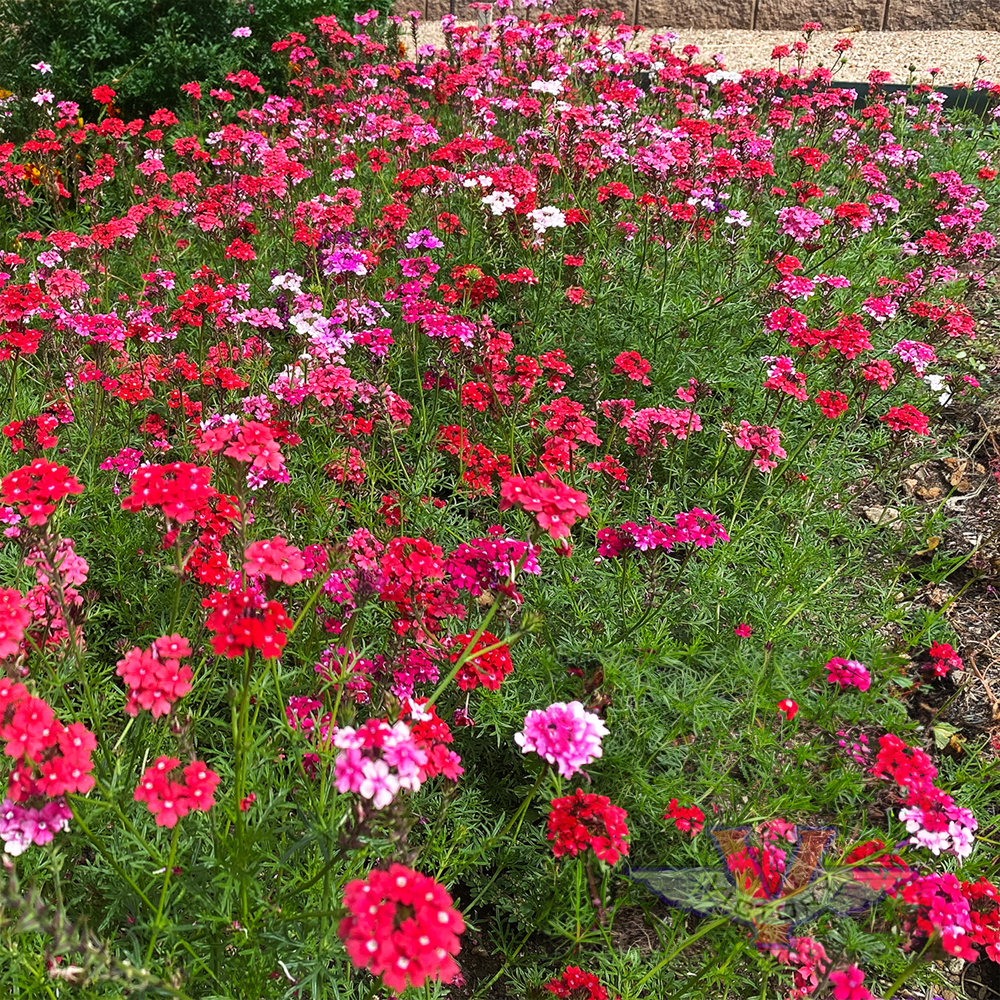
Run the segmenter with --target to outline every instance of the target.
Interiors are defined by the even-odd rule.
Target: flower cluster
[[[584,972],[580,967],[568,966],[561,977],[552,979],[544,987],[561,1000],[607,1000],[607,990],[600,983],[596,974]]]
[[[188,665],[181,665],[181,659],[190,656],[192,651],[187,639],[178,634],[158,637],[149,649],[132,648],[117,664],[116,674],[122,678],[129,689],[129,695],[125,710],[131,716],[136,716],[140,709],[148,710],[156,718],[169,714],[174,702],[191,690],[192,671]]]
[[[618,861],[620,855],[628,855],[628,846],[624,839],[629,835],[626,824],[627,814],[625,810],[613,805],[607,797],[594,794],[585,794],[579,787],[574,795],[551,800],[552,809],[548,819],[548,839],[554,841],[553,852],[557,858],[566,854],[575,856],[588,848],[592,849],[596,857],[613,865]]]
[[[880,737],[878,754],[870,773],[891,779],[899,788],[904,797],[904,806],[899,815],[899,820],[905,823],[911,844],[929,849],[935,855],[949,853],[961,859],[971,854],[977,822],[969,810],[957,805],[952,796],[935,786],[937,770],[927,755],[918,748],[910,748],[898,737],[888,734]]]
[[[213,650],[216,655],[224,655],[229,659],[241,656],[251,649],[257,649],[265,659],[279,659],[288,639],[287,630],[292,628],[294,624],[279,601],[269,601],[257,590],[236,588],[226,592],[216,592],[202,600],[202,606],[210,610],[205,622],[206,627],[213,632]]]
[[[8,474],[0,483],[0,495],[5,503],[15,506],[30,526],[42,526],[54,511],[59,500],[67,496],[82,494],[84,486],[71,474],[66,466],[57,464],[39,457],[29,464]]]
[[[664,820],[673,821],[677,830],[681,832],[688,832],[693,837],[700,833],[703,827],[705,816],[704,812],[696,806],[683,807],[678,804],[678,800],[675,798],[670,800],[668,807],[664,816]]]
[[[777,460],[786,459],[787,453],[780,445],[781,433],[777,428],[750,425],[748,421],[743,420],[733,434],[733,442],[738,448],[755,453],[753,464],[765,474],[777,467]]]
[[[570,530],[577,519],[586,517],[590,510],[584,493],[573,489],[547,472],[541,472],[529,478],[512,476],[506,480],[501,488],[500,511],[505,510],[513,506],[535,514],[538,525],[554,539],[558,540],[569,536]]]
[[[0,839],[4,840],[7,853],[20,854],[31,844],[49,843],[55,833],[65,828],[70,817],[63,798],[66,793],[86,794],[94,785],[91,755],[96,746],[96,738],[81,723],[61,724],[45,700],[30,695],[24,685],[0,678],[0,740],[5,741],[4,754],[15,762],[8,780],[7,796],[0,808]]]
[[[453,958],[460,950],[459,935],[465,931],[464,923],[446,890],[431,878],[399,864],[392,864],[387,871],[373,870],[365,880],[351,880],[345,887],[343,904],[349,913],[339,923],[338,933],[352,962],[360,968],[367,968],[392,990],[401,994],[408,986],[421,987],[429,978],[452,982],[459,970]]]
[[[479,652],[498,643],[497,637],[485,629],[474,644],[470,645],[474,634],[470,632],[457,636],[452,640],[453,650],[449,655],[451,662],[456,663],[461,656],[468,654],[468,657],[459,669],[455,679],[461,690],[473,690],[480,684],[488,690],[497,690],[506,676],[512,671],[513,667],[508,646],[502,645],[485,653]]]
[[[199,760],[192,761],[182,769],[183,780],[175,780],[171,777],[180,769],[180,761],[173,757],[160,756],[145,771],[134,793],[134,801],[145,803],[157,826],[173,828],[179,820],[193,811],[209,811],[214,804],[214,793],[220,779],[218,775]]]
[[[931,659],[931,667],[935,676],[946,677],[950,670],[963,670],[963,662],[951,644],[934,642],[931,646],[928,654]]]
[[[610,732],[597,715],[586,711],[579,701],[568,703],[556,703],[544,710],[532,710],[525,718],[523,730],[513,737],[524,753],[536,752],[550,764],[556,765],[560,774],[566,779],[602,755],[601,739]]]
[[[859,691],[864,692],[868,690],[871,684],[871,678],[867,667],[858,661],[845,659],[840,657],[834,657],[829,660],[824,668],[827,672],[827,679],[830,684],[836,684],[843,690],[849,687],[856,687]]]
[[[374,808],[380,810],[392,802],[401,789],[416,791],[427,776],[428,753],[418,744],[407,724],[401,720],[391,726],[387,721],[372,718],[357,730],[351,727],[339,727],[332,730],[331,741],[341,751],[335,759],[334,770],[336,788],[342,793],[355,793],[371,801]]]
[[[615,528],[600,529],[597,533],[599,559],[612,559],[636,552],[669,551],[677,545],[690,544],[698,548],[710,548],[716,541],[729,542],[729,536],[716,515],[694,507],[691,511],[677,513],[674,526],[651,518],[645,525],[640,526],[632,522],[626,522]]]
[[[277,536],[271,539],[252,542],[245,551],[244,571],[249,578],[264,576],[278,583],[293,585],[302,581],[306,575],[306,565],[300,550],[294,546],[289,546],[283,537]]]

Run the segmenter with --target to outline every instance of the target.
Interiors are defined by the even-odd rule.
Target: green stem
[[[174,827],[168,861],[165,870],[163,884],[154,920],[151,937],[147,950],[144,964],[148,966],[151,960],[159,931],[162,926],[163,914],[177,850],[181,827],[178,821]]]

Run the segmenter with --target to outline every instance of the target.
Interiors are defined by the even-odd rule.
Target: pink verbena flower
[[[857,661],[834,657],[829,660],[825,668],[828,672],[828,682],[838,684],[842,690],[852,685],[862,692],[869,690],[871,680],[868,670],[863,664]]]
[[[513,737],[524,753],[536,752],[549,763],[557,765],[560,774],[567,778],[602,755],[601,739],[610,732],[597,715],[586,711],[579,701],[568,703],[556,703],[544,710],[533,710],[526,716],[523,730]]]
[[[538,523],[554,540],[567,537],[576,519],[588,516],[590,509],[586,502],[586,494],[573,489],[545,471],[528,478],[513,476],[506,480],[501,487],[500,511],[505,510],[512,506],[517,506],[524,510],[535,514]]]

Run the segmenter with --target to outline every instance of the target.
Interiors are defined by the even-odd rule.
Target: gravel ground
[[[948,85],[958,82],[970,82],[973,78],[1000,79],[1000,31],[911,31],[887,32],[845,30],[841,32],[823,31],[813,35],[804,67],[807,71],[817,65],[831,66],[836,58],[832,51],[833,44],[839,37],[848,37],[854,42],[846,63],[834,74],[839,81],[864,82],[872,69],[888,70],[892,75],[892,82],[906,82],[912,65],[916,82],[931,82],[932,78],[926,71],[934,66],[942,71],[936,78],[938,84]],[[698,46],[705,61],[717,52],[723,55],[726,68],[736,70],[776,65],[770,61],[771,50],[778,45],[790,46],[802,36],[793,31],[707,30],[676,29],[679,39],[675,46],[675,52],[689,44]],[[420,24],[418,39],[419,44],[444,45],[439,21]],[[976,54],[984,55],[990,60],[977,71]],[[667,29],[647,29],[645,37]],[[794,64],[787,60],[782,65],[785,69]]]

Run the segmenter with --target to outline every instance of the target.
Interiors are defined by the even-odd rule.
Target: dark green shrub
[[[159,107],[176,107],[180,102],[179,85],[194,80],[220,85],[227,72],[246,67],[260,76],[265,87],[278,88],[284,80],[286,60],[271,52],[271,43],[291,31],[302,29],[314,16],[333,14],[347,22],[354,13],[379,5],[355,0],[263,0],[250,4],[219,0],[0,0],[0,88],[13,92],[27,102],[40,87],[53,91],[56,100],[72,99],[82,103],[85,114],[95,115],[98,106],[87,106],[93,86],[110,84],[117,93],[116,105],[125,119],[147,115]],[[246,26],[253,30],[250,38],[233,38],[233,29]],[[31,66],[42,61],[52,66],[52,72],[43,76]]]

